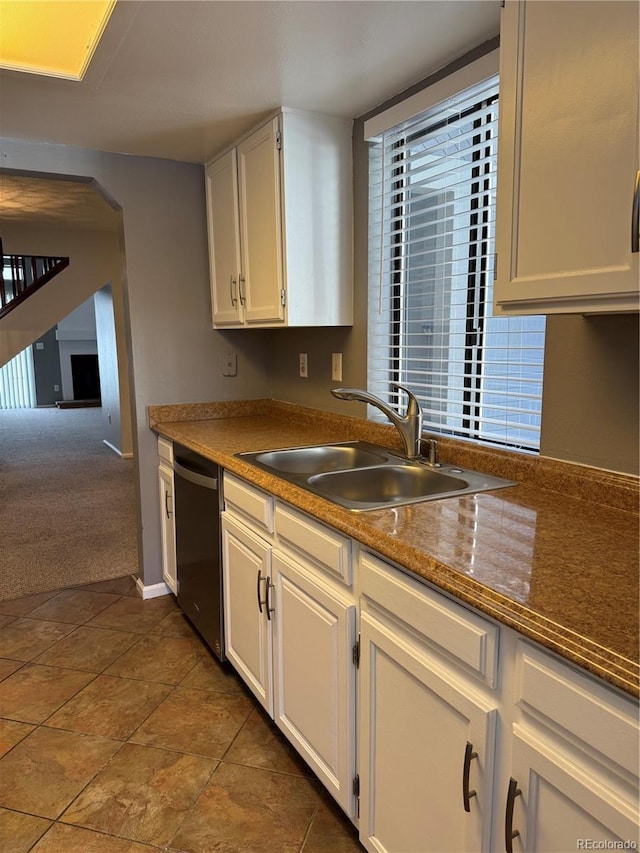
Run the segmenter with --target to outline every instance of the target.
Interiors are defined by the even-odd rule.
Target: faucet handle
[[[416,417],[421,417],[422,414],[420,404],[415,394],[406,387],[397,383],[392,383],[392,387],[399,389],[407,394],[408,400],[406,414],[407,416]]]

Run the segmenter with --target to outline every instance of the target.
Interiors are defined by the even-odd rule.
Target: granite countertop
[[[359,439],[399,449],[395,429],[354,418],[267,400],[149,407],[149,425],[157,433],[193,449],[232,472],[318,518],[410,571],[635,697],[639,695],[639,602],[638,478],[520,454],[490,450],[472,444],[446,440],[440,442],[442,460],[518,481],[517,487],[355,514],[235,457],[238,452]]]

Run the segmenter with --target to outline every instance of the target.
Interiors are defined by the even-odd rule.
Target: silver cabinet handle
[[[271,622],[271,613],[275,612],[275,608],[271,606],[270,595],[270,591],[274,588],[274,584],[266,577],[267,582],[266,587],[266,600],[265,600],[267,619]]]
[[[463,803],[465,812],[470,812],[470,799],[478,795],[475,789],[470,790],[469,787],[470,765],[472,760],[478,757],[478,753],[473,750],[473,745],[469,742],[467,742],[464,756],[463,775],[463,780],[462,784],[463,790]]]
[[[246,302],[246,298],[245,289],[246,281],[245,276],[241,275],[239,278],[239,290],[240,302],[243,306]]]
[[[633,202],[632,215],[631,249],[632,253],[638,253],[640,250],[640,169],[636,174]]]
[[[237,284],[236,280],[232,274],[230,277],[230,294],[231,302],[232,306],[236,306],[237,302],[236,290]]]
[[[516,779],[510,778],[507,797],[505,815],[505,847],[506,853],[513,853],[513,840],[520,835],[519,830],[513,830],[513,819],[514,805],[516,797],[520,796],[522,792],[518,787]]]
[[[172,508],[171,510],[169,501],[170,495],[169,491],[165,489],[165,510],[167,519],[170,519],[172,514]]]
[[[268,600],[268,592],[269,580],[267,576],[262,576],[260,568],[257,574],[256,590],[259,612],[263,614],[263,605],[267,604]],[[260,589],[260,585],[263,580],[266,581],[266,596],[265,601],[261,600]]]

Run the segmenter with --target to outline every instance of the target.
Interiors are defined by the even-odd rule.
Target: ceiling
[[[103,231],[119,231],[121,220],[120,211],[114,208],[101,194],[93,181],[77,181],[49,179],[20,175],[0,174],[0,218],[2,223],[33,224],[44,226]]]
[[[0,70],[0,135],[191,162],[204,162],[280,105],[356,118],[499,32],[499,0],[262,0],[119,0],[83,81],[79,82]]]

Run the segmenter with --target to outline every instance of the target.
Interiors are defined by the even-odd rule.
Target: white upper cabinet
[[[241,215],[240,222],[240,244],[242,248],[242,261],[240,277],[240,296],[241,306],[244,310],[244,319],[247,324],[266,323],[282,324],[285,316],[286,293],[282,267],[282,214],[278,130],[278,119],[273,119],[270,123],[257,131],[238,145],[238,185]]]
[[[213,321],[214,327],[334,326],[353,324],[352,215],[352,129],[350,121],[283,108],[278,114],[239,141],[236,146],[206,166],[208,227]]]
[[[501,23],[500,104],[496,237],[497,260],[494,291],[495,313],[513,314],[630,311],[639,310],[637,233],[632,247],[633,217],[637,230],[638,128],[638,3],[580,0],[541,3],[530,0],[506,0]]]
[[[240,324],[242,316],[239,289],[239,278],[241,266],[239,232],[239,218],[237,184],[237,151],[233,149],[208,167],[206,177],[211,288],[213,321],[214,325]]]

